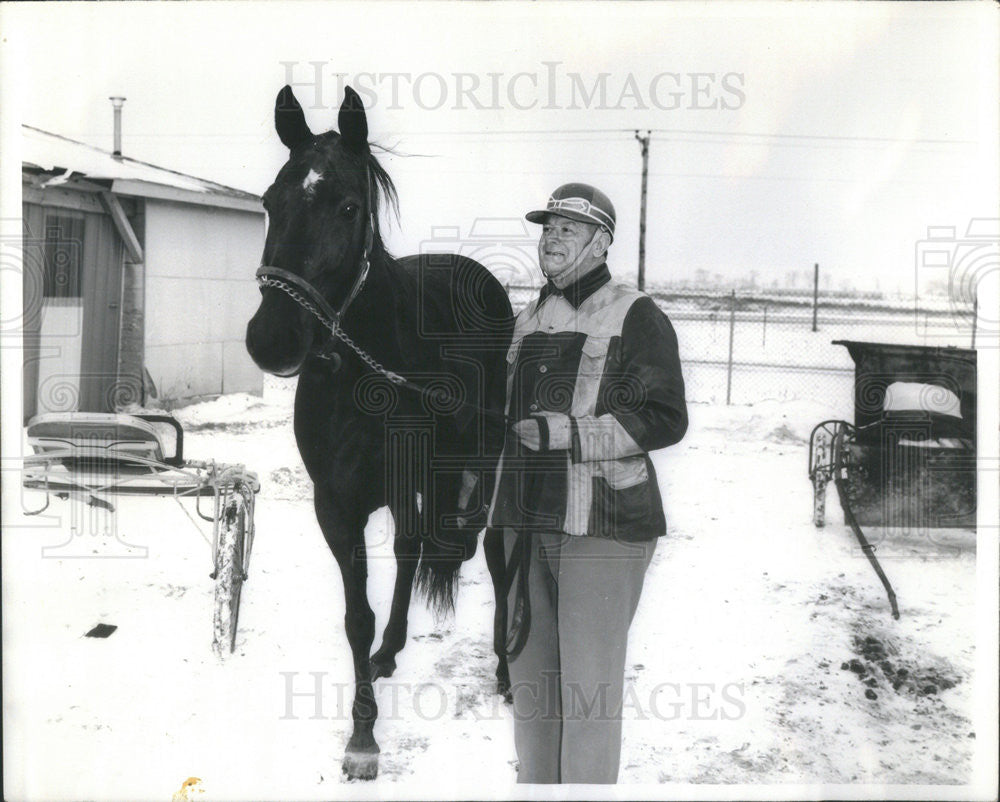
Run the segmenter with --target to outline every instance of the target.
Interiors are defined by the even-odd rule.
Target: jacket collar
[[[605,262],[601,264],[560,291],[550,279],[542,288],[539,297],[538,305],[541,306],[550,295],[562,295],[576,310],[589,297],[601,287],[610,281],[611,275]]]

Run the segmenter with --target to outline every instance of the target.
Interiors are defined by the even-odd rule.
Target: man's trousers
[[[519,762],[518,783],[616,783],[621,749],[623,684],[628,632],[641,592],[645,573],[655,550],[656,540],[632,544],[604,538],[532,533],[527,585],[530,604],[529,632],[523,650],[509,665],[512,686],[516,749]],[[515,544],[516,533],[508,528],[503,535],[508,562]],[[519,582],[514,580],[508,600],[508,622],[512,617]]]

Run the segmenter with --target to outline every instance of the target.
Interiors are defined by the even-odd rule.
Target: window
[[[50,214],[45,217],[45,243],[44,247],[45,259],[44,298],[79,298],[82,294],[82,273],[84,229],[85,221],[83,217],[66,213]]]

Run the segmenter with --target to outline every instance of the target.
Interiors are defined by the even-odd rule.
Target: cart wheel
[[[213,651],[222,659],[235,650],[241,590],[244,580],[244,559],[250,514],[247,499],[241,486],[237,484],[223,511],[222,519],[219,523],[219,538],[215,585],[214,626]]]
[[[809,476],[813,485],[814,495],[813,522],[816,527],[825,527],[826,499],[826,487],[833,477],[834,465],[833,442],[844,424],[838,421],[828,420],[817,425],[810,435],[809,458]]]

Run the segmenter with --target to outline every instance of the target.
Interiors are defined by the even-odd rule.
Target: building
[[[263,378],[244,348],[244,329],[260,299],[253,276],[263,249],[266,216],[256,195],[121,156],[118,124],[114,153],[23,125],[22,175],[24,290],[24,419],[45,411],[113,411],[134,404],[168,404],[233,392],[261,393]]]

